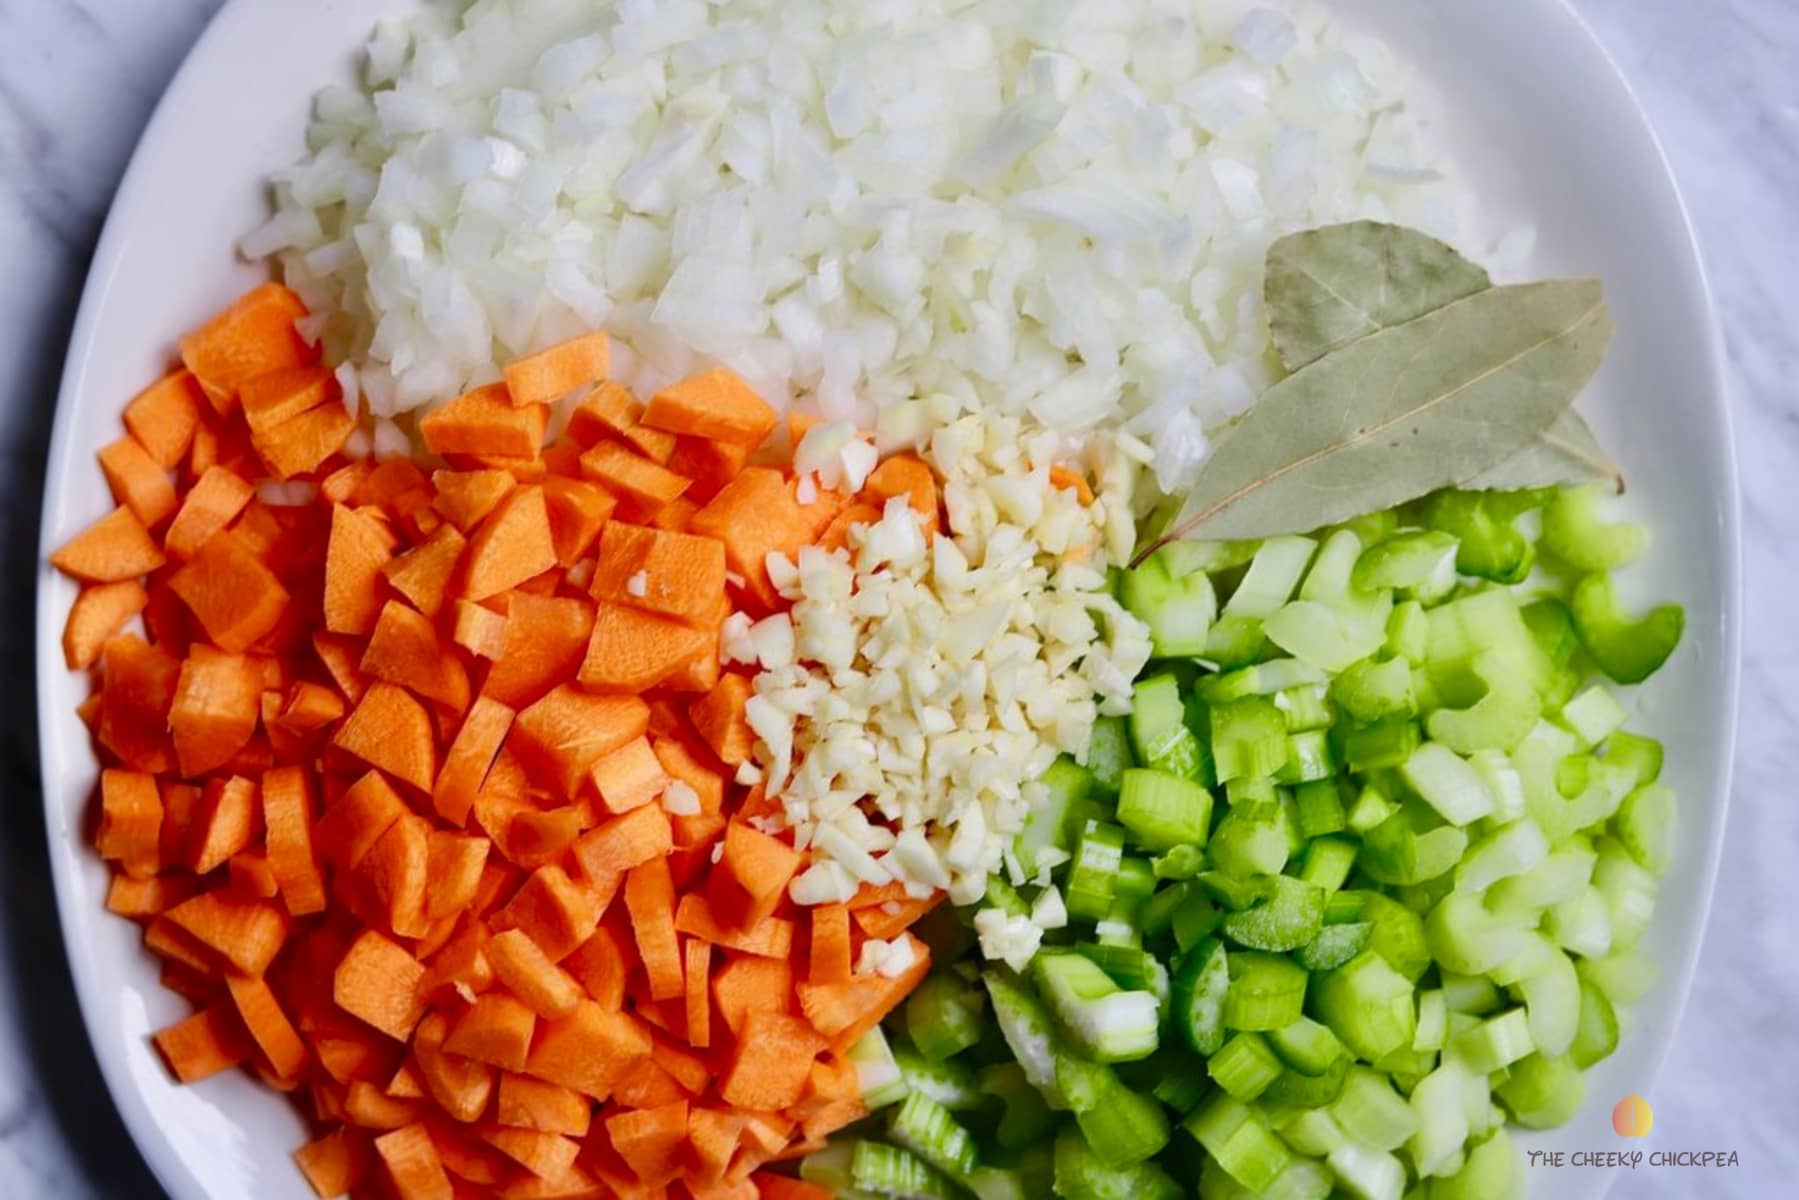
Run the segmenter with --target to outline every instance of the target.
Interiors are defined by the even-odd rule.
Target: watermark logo
[[[1620,1137],[1635,1138],[1646,1137],[1652,1130],[1654,1122],[1653,1110],[1647,1101],[1633,1093],[1619,1102],[1612,1111],[1612,1124],[1615,1131]]]

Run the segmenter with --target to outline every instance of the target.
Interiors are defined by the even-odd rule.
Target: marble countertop
[[[1691,1004],[1654,1093],[1655,1139],[1667,1145],[1738,1150],[1743,1168],[1713,1176],[1696,1193],[1690,1171],[1638,1172],[1614,1191],[1619,1198],[1789,1194],[1798,1159],[1799,1097],[1789,1076],[1799,1057],[1799,955],[1794,954],[1793,914],[1799,911],[1799,810],[1791,784],[1799,773],[1799,629],[1791,599],[1799,590],[1799,330],[1799,5],[1795,0],[1573,0],[1628,75],[1663,139],[1696,220],[1727,333],[1744,492],[1747,602],[1741,726],[1733,807],[1718,895]],[[53,908],[37,784],[35,729],[28,697],[37,511],[57,377],[87,262],[118,178],[151,107],[219,0],[0,0],[0,257],[9,278],[0,292],[0,404],[0,677],[15,680],[0,740],[0,1195],[23,1198],[154,1197],[160,1195],[110,1106],[80,1024]]]

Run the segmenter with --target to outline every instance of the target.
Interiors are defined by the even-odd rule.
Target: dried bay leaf
[[[1520,490],[1604,481],[1620,494],[1626,489],[1621,469],[1606,453],[1579,412],[1570,408],[1536,439],[1507,460],[1457,485],[1466,490]]]
[[[1273,341],[1288,370],[1292,372],[1359,338],[1414,319],[1492,285],[1487,272],[1442,241],[1414,229],[1365,220],[1302,231],[1276,240],[1267,253],[1264,292]]]
[[[1465,482],[1524,449],[1563,414],[1599,365],[1612,330],[1599,280],[1575,279],[1482,289],[1421,316],[1358,338],[1276,383],[1217,443],[1200,471],[1179,515],[1157,543],[1178,538],[1245,539],[1300,532],[1406,502],[1442,487]]]

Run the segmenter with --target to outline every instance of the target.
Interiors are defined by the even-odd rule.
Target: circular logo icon
[[[1647,1136],[1652,1130],[1654,1121],[1653,1112],[1649,1103],[1640,1096],[1633,1093],[1619,1102],[1613,1109],[1612,1122],[1614,1129],[1619,1136],[1637,1138]]]

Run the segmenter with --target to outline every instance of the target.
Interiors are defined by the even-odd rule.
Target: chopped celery
[[[1302,1013],[1308,978],[1306,971],[1285,957],[1259,951],[1239,951],[1230,954],[1226,960],[1229,982],[1224,1004],[1223,1019],[1225,1027],[1236,1030],[1261,1031],[1279,1028],[1297,1019]]]
[[[1434,494],[1424,502],[1422,520],[1427,527],[1459,538],[1455,568],[1461,573],[1505,583],[1517,583],[1528,575],[1535,558],[1531,542],[1510,523],[1530,504],[1531,493],[1482,492],[1446,490]]]
[[[1560,714],[1561,721],[1582,738],[1586,746],[1596,745],[1623,725],[1629,714],[1604,685],[1595,684],[1566,702]]]
[[[1223,615],[1227,617],[1265,618],[1287,603],[1311,559],[1317,544],[1311,539],[1294,535],[1267,539],[1257,551],[1246,573],[1224,605]]]
[[[1443,969],[1466,975],[1484,975],[1509,959],[1522,948],[1525,928],[1521,919],[1488,911],[1478,894],[1454,892],[1442,899],[1423,921],[1430,954]]]
[[[1158,769],[1180,778],[1197,778],[1201,771],[1201,748],[1185,721],[1185,707],[1177,678],[1172,672],[1164,672],[1136,683],[1129,728],[1134,757],[1144,766]]]
[[[1108,795],[1116,795],[1121,785],[1123,771],[1134,764],[1130,748],[1126,718],[1101,716],[1095,720],[1089,742],[1086,766],[1099,790]]]
[[[1582,959],[1578,967],[1578,974],[1584,979],[1590,980],[1613,1001],[1628,1004],[1639,1000],[1653,986],[1657,976],[1655,963],[1635,949],[1616,949],[1602,957]]]
[[[1228,811],[1211,836],[1208,847],[1212,859],[1222,871],[1244,878],[1278,873],[1284,866],[1291,850],[1283,808],[1269,805],[1264,811],[1235,808]]]
[[[1037,954],[1031,965],[1032,978],[1057,1019],[1083,1053],[1101,1062],[1131,1061],[1152,1054],[1157,1046],[1158,1004],[1153,992],[1121,989],[1098,965],[1084,955],[1048,951]]]
[[[1546,960],[1518,984],[1527,1015],[1532,1041],[1538,1051],[1551,1055],[1566,1054],[1577,1035],[1581,1007],[1580,981],[1574,965],[1567,955],[1553,950]]]
[[[1378,882],[1395,885],[1417,884],[1446,875],[1462,857],[1467,845],[1467,835],[1454,825],[1438,825],[1420,830],[1421,818],[1407,806],[1397,811],[1386,820],[1366,833],[1358,857],[1358,863],[1369,876]]]
[[[1435,530],[1411,530],[1399,533],[1364,550],[1355,562],[1351,577],[1354,586],[1363,590],[1388,588],[1407,589],[1428,588],[1441,577],[1445,566],[1452,566],[1458,543],[1453,535]]]
[[[1284,689],[1274,694],[1273,703],[1282,712],[1288,730],[1294,733],[1327,729],[1334,722],[1336,715],[1329,701],[1330,691],[1327,683],[1300,685]]]
[[[1468,754],[1481,750],[1513,750],[1535,725],[1542,710],[1538,694],[1526,680],[1515,673],[1502,652],[1486,649],[1476,654],[1471,663],[1472,672],[1486,686],[1483,694],[1466,708],[1440,708],[1429,715],[1425,724],[1431,737],[1457,753]]]
[[[1470,1069],[1478,1073],[1489,1073],[1516,1062],[1535,1049],[1525,1011],[1519,1007],[1483,1021],[1478,1025],[1455,1036],[1449,1047]]]
[[[1501,879],[1519,875],[1532,869],[1548,856],[1549,845],[1541,830],[1527,817],[1495,830],[1475,843],[1456,869],[1456,888],[1466,891],[1483,891]]]
[[[1584,1097],[1584,1077],[1579,1067],[1566,1057],[1547,1057],[1541,1053],[1533,1053],[1508,1066],[1505,1080],[1494,1090],[1518,1124],[1533,1129],[1552,1128],[1566,1123],[1579,1107]]]
[[[1055,1084],[1053,1049],[1054,1030],[1048,1009],[1026,983],[1002,968],[990,967],[982,975],[996,1021],[1007,1045],[1031,1084],[1042,1091],[1052,1107],[1065,1107]]]
[[[1287,760],[1287,732],[1284,717],[1271,701],[1260,697],[1245,697],[1214,706],[1211,711],[1212,754],[1217,780],[1222,783],[1236,778],[1272,776]]]
[[[1648,541],[1647,532],[1640,526],[1629,523],[1606,523],[1601,513],[1602,485],[1593,484],[1559,490],[1544,509],[1542,523],[1542,543],[1544,548],[1577,570],[1586,571],[1608,570],[1628,564],[1642,552]]]
[[[1296,807],[1296,828],[1301,838],[1310,839],[1338,832],[1348,827],[1339,783],[1334,779],[1322,779],[1301,784],[1294,792]]]
[[[1619,730],[1607,738],[1601,750],[1602,760],[1631,768],[1638,787],[1655,783],[1659,778],[1663,762],[1663,747],[1659,741]]]
[[[1078,838],[1067,878],[1065,892],[1066,907],[1071,915],[1092,920],[1102,920],[1110,910],[1120,865],[1123,858],[1124,832],[1120,827],[1090,820]]]
[[[1208,574],[1198,571],[1175,575],[1166,554],[1160,551],[1124,573],[1120,598],[1125,607],[1148,627],[1155,656],[1161,658],[1198,656],[1204,650],[1209,629],[1217,614],[1217,600]]]
[[[1390,717],[1347,732],[1343,735],[1343,761],[1350,771],[1363,772],[1386,767],[1396,767],[1405,762],[1422,740],[1417,722],[1404,718]]]
[[[1226,949],[1220,942],[1209,938],[1188,950],[1176,961],[1171,980],[1170,1015],[1176,1031],[1191,1050],[1202,1056],[1210,1056],[1222,1046],[1225,1035],[1225,1010],[1232,981]]]
[[[854,1043],[845,1055],[855,1069],[864,1104],[871,1110],[898,1102],[907,1094],[907,1088],[899,1065],[881,1028],[877,1025]]]
[[[1418,993],[1416,1026],[1411,1048],[1416,1051],[1429,1052],[1441,1050],[1447,1041],[1447,1020],[1449,1011],[1446,992],[1440,988]]]
[[[1571,605],[1576,630],[1591,659],[1614,681],[1627,684],[1641,682],[1660,668],[1678,644],[1684,628],[1684,608],[1675,604],[1660,605],[1638,619],[1628,615],[1617,599],[1609,575],[1599,572],[1585,577],[1575,588]]]
[[[1242,811],[1246,816],[1254,815],[1251,811],[1279,803],[1279,795],[1274,779],[1267,777],[1239,777],[1224,784],[1226,804],[1230,809]]]
[[[1276,779],[1283,784],[1300,784],[1308,782],[1330,780],[1337,774],[1337,768],[1329,739],[1321,729],[1288,734],[1286,762],[1277,772]]]
[[[1152,1087],[1152,1095],[1181,1116],[1192,1111],[1211,1089],[1211,1084],[1200,1064],[1189,1056],[1183,1053],[1163,1055],[1158,1061],[1159,1072]]]
[[[973,1069],[965,1059],[956,1058],[933,1064],[908,1045],[902,1043],[891,1048],[895,1063],[900,1068],[902,1083],[907,1091],[917,1091],[927,1095],[951,1111],[965,1111],[982,1106],[983,1101]]]
[[[974,1140],[968,1130],[958,1123],[952,1113],[921,1093],[913,1093],[890,1115],[889,1135],[895,1143],[911,1152],[926,1163],[953,1178],[964,1177],[977,1164],[977,1152]]]
[[[1672,855],[1675,819],[1675,797],[1670,788],[1651,782],[1639,788],[1626,797],[1616,816],[1617,837],[1636,863],[1654,875],[1664,871]]]
[[[1448,1060],[1429,1072],[1413,1086],[1409,1100],[1417,1126],[1405,1145],[1418,1174],[1423,1177],[1447,1174],[1460,1167],[1463,1147],[1470,1133],[1469,1120],[1460,1102],[1469,1073],[1456,1061]]]
[[[851,1162],[851,1182],[855,1188],[894,1200],[954,1200],[957,1188],[937,1170],[907,1150],[875,1142],[865,1141],[856,1143]]]
[[[1580,1006],[1576,1034],[1569,1048],[1569,1056],[1576,1065],[1585,1069],[1609,1056],[1616,1048],[1619,1036],[1619,1024],[1611,1002],[1601,989],[1587,979],[1581,979],[1580,984]]]
[[[1372,1061],[1412,1043],[1416,1019],[1412,984],[1376,953],[1367,951],[1345,965],[1318,976],[1313,992],[1313,1003],[1318,1014],[1344,1044],[1364,1058]]]
[[[1386,640],[1386,624],[1391,608],[1390,593],[1379,593],[1378,603],[1363,604],[1352,610],[1312,600],[1301,600],[1290,603],[1264,620],[1263,629],[1269,639],[1295,657],[1329,671],[1340,671],[1378,651]]]
[[[981,1003],[979,994],[957,975],[939,970],[927,977],[908,998],[905,1005],[906,1028],[912,1044],[926,1060],[935,1063],[941,1062],[972,1046],[979,1040],[981,1027]]]
[[[1659,886],[1654,875],[1638,864],[1619,841],[1608,838],[1599,841],[1592,885],[1603,897],[1611,926],[1614,945],[1634,946],[1647,927],[1652,916]]]
[[[1314,1107],[1294,1108],[1275,1122],[1275,1128],[1285,1142],[1302,1155],[1324,1156],[1347,1140],[1346,1136],[1327,1111]]]
[[[1353,719],[1366,723],[1393,716],[1409,717],[1416,714],[1419,706],[1413,687],[1412,666],[1405,658],[1395,656],[1382,661],[1367,659],[1355,664],[1331,681],[1330,696]]]
[[[1148,991],[1156,996],[1159,1004],[1165,1003],[1170,988],[1168,971],[1157,956],[1139,948],[1089,943],[1082,943],[1076,947],[1076,951],[1096,964],[1122,989]]]
[[[850,1139],[840,1139],[804,1157],[800,1162],[799,1174],[802,1179],[829,1189],[839,1194],[853,1186],[851,1168],[857,1141]]]
[[[1328,1155],[1327,1160],[1341,1189],[1354,1200],[1400,1200],[1405,1183],[1405,1168],[1398,1158],[1389,1153],[1347,1141]]]
[[[1384,649],[1396,657],[1404,660],[1414,667],[1422,665],[1425,661],[1428,649],[1429,621],[1421,604],[1414,599],[1397,604],[1388,619]]]
[[[1275,890],[1270,898],[1244,911],[1227,914],[1222,921],[1221,930],[1226,938],[1248,949],[1281,952],[1295,950],[1311,941],[1320,931],[1323,919],[1324,889],[1299,879],[1277,874],[1272,880]]]
[[[1194,689],[1195,695],[1208,704],[1218,704],[1251,696],[1269,696],[1303,685],[1328,684],[1331,678],[1324,671],[1295,659],[1285,657],[1198,679]]]
[[[1262,1037],[1255,1033],[1244,1032],[1233,1035],[1207,1062],[1207,1073],[1223,1091],[1239,1100],[1247,1102],[1255,1099],[1277,1078],[1282,1069],[1282,1063]]]
[[[1342,1042],[1327,1027],[1302,1016],[1293,1023],[1268,1033],[1268,1041],[1273,1051],[1286,1066],[1309,1076],[1323,1075],[1345,1052]]]
[[[1165,1115],[1156,1100],[1125,1087],[1111,1067],[1060,1051],[1056,1055],[1057,1084],[1074,1113],[1086,1143],[1103,1164],[1116,1167],[1138,1163],[1158,1153],[1167,1143],[1171,1132]]]
[[[1054,1194],[1062,1200],[1179,1200],[1184,1192],[1167,1173],[1153,1163],[1143,1162],[1121,1167],[1108,1165],[1087,1142],[1076,1128],[1069,1126],[1056,1139],[1054,1157]]]
[[[1292,1159],[1292,1154],[1274,1133],[1258,1110],[1220,1091],[1205,1101],[1183,1122],[1183,1126],[1234,1180],[1253,1193],[1263,1193]]]
[[[1312,940],[1297,951],[1296,960],[1305,970],[1316,972],[1329,971],[1356,958],[1368,946],[1373,926],[1363,921],[1323,926]]]
[[[1346,838],[1320,837],[1307,844],[1302,859],[1299,878],[1329,892],[1342,888],[1354,867],[1358,851],[1354,842]]]
[[[1483,1140],[1473,1144],[1466,1153],[1463,1166],[1451,1175],[1431,1179],[1426,1200],[1521,1200],[1524,1194],[1524,1175],[1518,1153],[1510,1144],[1502,1127]]]
[[[1304,1109],[1319,1109],[1334,1102],[1341,1094],[1353,1062],[1352,1055],[1345,1054],[1336,1060],[1321,1075],[1309,1076],[1291,1068],[1283,1069],[1281,1073],[1260,1097],[1263,1104],[1275,1104]]]
[[[1390,897],[1379,892],[1363,891],[1355,893],[1362,903],[1357,918],[1372,924],[1368,947],[1404,978],[1415,983],[1432,964],[1422,917]]]
[[[1380,1072],[1358,1065],[1351,1068],[1343,1093],[1327,1110],[1350,1141],[1381,1150],[1393,1150],[1404,1144],[1418,1129],[1418,1116]]]
[[[1400,767],[1401,777],[1446,821],[1459,826],[1490,814],[1493,809],[1493,799],[1477,771],[1455,752],[1441,744],[1433,742],[1420,745]]]
[[[982,1092],[1000,1100],[1003,1109],[993,1139],[1001,1148],[1014,1149],[1036,1145],[1050,1136],[1055,1126],[1055,1118],[1038,1089],[1031,1085],[1020,1065],[1014,1061],[981,1068],[978,1078]]]
[[[1117,820],[1131,833],[1138,844],[1152,851],[1166,851],[1182,845],[1202,846],[1207,838],[1213,799],[1206,789],[1187,779],[1149,769],[1133,769],[1125,772],[1117,808]]]
[[[1171,927],[1177,948],[1182,954],[1215,932],[1221,922],[1222,914],[1203,890],[1203,888],[1189,893],[1171,915]]]

